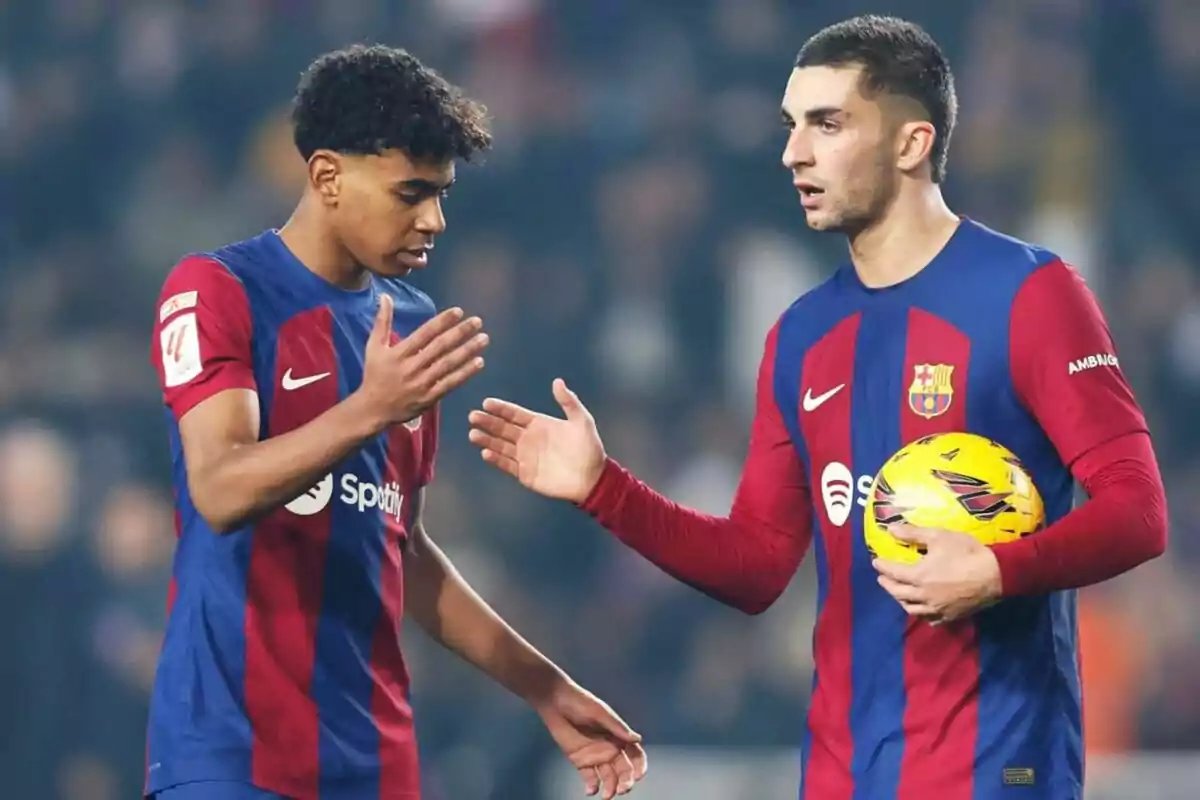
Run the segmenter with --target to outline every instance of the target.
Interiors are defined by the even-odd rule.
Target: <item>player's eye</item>
[[[412,206],[419,205],[425,198],[425,194],[401,193],[397,193],[397,198],[407,205]]]
[[[831,134],[840,131],[841,127],[837,122],[828,118],[818,121],[818,128],[823,133]]]

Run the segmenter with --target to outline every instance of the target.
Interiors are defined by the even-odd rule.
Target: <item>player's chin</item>
[[[839,229],[840,221],[834,216],[826,212],[818,210],[806,210],[805,215],[806,223],[811,230],[818,231],[831,231]]]
[[[428,264],[428,253],[418,253],[411,251],[400,251],[382,259],[373,271],[382,276],[393,278],[403,278],[415,271],[423,270]]]

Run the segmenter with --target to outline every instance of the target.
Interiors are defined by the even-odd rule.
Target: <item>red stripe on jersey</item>
[[[166,617],[169,621],[177,595],[177,581],[173,574],[169,583],[166,604]],[[177,506],[173,518],[177,547],[182,533],[182,521],[181,514]]]
[[[806,800],[850,800],[854,790],[851,768],[853,741],[849,720],[852,691],[851,666],[852,595],[851,579],[854,526],[849,518],[856,510],[854,464],[833,465],[813,462],[810,467],[814,485],[814,503],[826,559],[827,591],[815,624],[814,651],[818,656],[816,684],[809,711],[810,748],[804,782]],[[851,426],[854,355],[860,318],[857,314],[843,320],[807,351],[802,368],[800,386],[802,396],[798,398],[800,428],[810,454],[843,453],[848,460],[852,451]],[[836,504],[848,504],[849,513],[838,520],[830,519],[830,508]]]
[[[325,568],[326,547],[330,533],[332,493],[336,491],[331,475],[306,496],[311,505],[276,509],[254,527],[247,586],[245,699],[253,734],[252,775],[255,785],[293,797],[316,797],[319,784],[318,711],[310,693]],[[273,400],[266,423],[268,436],[279,436],[304,425],[339,401],[338,365],[332,337],[332,316],[323,306],[290,319],[279,328]],[[325,373],[329,376],[308,383],[301,380]],[[289,390],[283,388],[283,376],[290,371]]]
[[[389,429],[384,481],[389,484],[395,481],[401,488],[407,508],[402,512],[403,527],[391,517],[386,522],[379,580],[382,609],[373,644],[370,667],[373,684],[371,711],[379,732],[380,786],[383,797],[415,797],[420,789],[418,754],[409,702],[409,675],[400,647],[399,625],[403,612],[403,581],[401,547],[415,518],[411,504],[418,489],[416,485],[420,470],[421,442],[428,419],[421,417],[416,431],[402,424]]]
[[[938,626],[910,618],[905,634],[904,672],[906,707],[903,723],[905,741],[897,800],[925,800],[933,796],[943,800],[970,800],[977,729],[980,661],[975,625],[969,620]],[[905,386],[914,386],[919,370],[940,365],[951,366],[950,382],[952,393],[948,407],[935,416],[924,416],[915,411],[907,390],[899,412],[902,442],[906,444],[926,435],[967,430],[967,381],[971,347],[969,338],[946,321],[918,309],[909,310]]]

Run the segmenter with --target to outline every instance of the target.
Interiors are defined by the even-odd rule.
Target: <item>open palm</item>
[[[524,486],[547,497],[583,502],[596,484],[604,467],[605,452],[592,415],[561,379],[556,379],[552,389],[555,398],[563,410],[565,419],[534,412],[511,402],[493,398],[485,399],[482,409],[470,412],[470,441],[481,449],[484,460],[517,478]]]

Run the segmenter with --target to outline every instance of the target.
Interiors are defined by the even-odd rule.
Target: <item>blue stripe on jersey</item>
[[[1030,800],[1059,800],[1078,796],[1073,776],[1082,773],[1077,754],[1083,749],[1070,721],[1080,688],[1076,654],[1075,592],[1060,592],[1048,597],[1014,598],[977,615],[980,671],[974,789],[974,800],[991,800],[1008,795],[1002,780],[1004,768],[1034,767],[1038,785],[1019,789]],[[967,336],[973,346],[966,385],[967,429],[1009,447],[1025,463],[1045,500],[1048,523],[1063,517],[1071,508],[1073,481],[1044,432],[1015,399],[1010,370],[996,371],[995,364],[1009,364],[1009,314],[1017,292],[1030,271],[1053,256],[1031,248],[1028,270],[972,269],[972,264],[963,264],[958,276],[959,293],[927,298],[926,309],[952,323]],[[962,303],[961,296],[987,298],[987,302]],[[1051,659],[1058,665],[1055,671],[1045,669]],[[981,252],[977,267],[990,252]],[[1001,255],[1011,263],[1011,253]]]
[[[813,482],[806,445],[799,426],[799,401],[802,364],[793,357],[805,350],[809,343],[801,341],[803,316],[794,312],[794,306],[781,319],[776,341],[775,361],[773,366],[774,400],[793,443],[810,488]],[[825,604],[829,580],[827,556],[823,537],[820,532],[819,512],[814,502],[812,509],[813,548],[817,575],[817,598],[816,613],[818,618]],[[802,739],[801,756],[801,782],[798,796],[804,798],[804,781],[808,771],[808,757],[811,750],[811,731],[805,723]],[[811,685],[810,697],[815,693],[818,680],[818,671],[814,663]],[[811,635],[815,643],[815,625]]]
[[[178,425],[168,410],[171,447],[176,456],[176,487],[180,487],[177,505],[183,530],[192,530],[194,534],[181,537],[175,561],[177,594],[171,615],[175,622],[167,629],[175,634],[174,641],[165,641],[159,683],[164,686],[187,687],[201,695],[190,713],[204,712],[204,719],[192,717],[186,725],[209,741],[222,740],[210,726],[236,726],[239,740],[249,743],[251,735],[244,711],[244,630],[246,587],[245,578],[249,557],[249,535],[238,530],[225,535],[204,535],[208,526],[200,520],[188,489]],[[212,765],[222,774],[249,775],[249,750],[230,758],[230,754],[205,751],[194,754],[198,759],[219,758],[221,763]],[[151,753],[150,773],[152,782],[175,783],[168,777],[178,769],[199,766],[170,763],[163,765],[165,776],[155,776],[157,758]],[[156,741],[170,741],[181,733],[180,720],[159,720],[161,737],[151,737]],[[172,758],[188,760],[192,753],[187,741],[169,747]],[[175,670],[190,671],[195,668],[197,675],[169,674]]]
[[[380,748],[379,733],[372,716],[373,682],[370,662],[381,608],[379,580],[383,541],[375,523],[367,523],[365,515],[380,513],[373,509],[359,510],[358,506],[343,501],[343,481],[354,475],[360,488],[365,485],[379,486],[385,479],[386,438],[378,437],[342,464],[334,496],[323,583],[324,588],[315,644],[315,659],[311,691],[320,718],[319,741],[321,792],[333,794],[340,780],[350,773],[365,794],[378,794],[379,788],[370,786],[370,776],[378,779],[377,758]],[[341,304],[331,307],[334,347],[337,359],[340,400],[361,383],[359,342],[369,333],[374,305],[356,303],[351,307]],[[367,763],[355,763],[365,757]]]
[[[862,515],[857,504],[851,516],[853,628],[851,634],[851,677],[853,691],[850,712],[850,725],[854,743],[852,768],[856,778],[854,800],[885,800],[896,796],[904,747],[901,731],[906,704],[904,673],[904,634],[908,615],[879,587],[871,555],[865,544]],[[891,299],[881,294],[863,311],[855,350],[857,354],[871,353],[871,358],[856,357],[853,384],[851,427],[852,460],[856,472],[884,463],[901,446],[899,422],[901,410],[894,398],[905,397],[904,376],[907,333],[907,304],[887,302]],[[894,412],[878,416],[867,409],[894,408]]]

